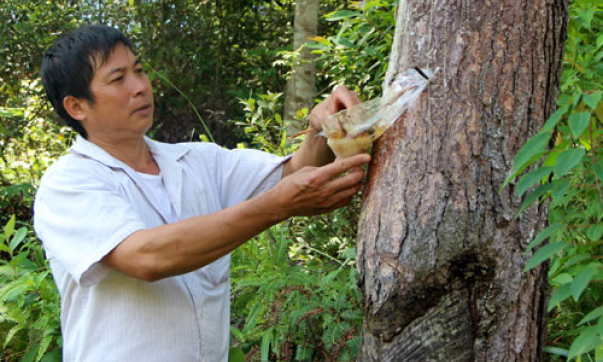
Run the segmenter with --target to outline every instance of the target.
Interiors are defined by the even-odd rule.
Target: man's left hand
[[[318,131],[322,131],[322,123],[327,117],[340,111],[351,107],[361,102],[360,98],[356,92],[350,90],[344,86],[337,86],[327,98],[315,107],[313,109],[310,114],[310,126]]]

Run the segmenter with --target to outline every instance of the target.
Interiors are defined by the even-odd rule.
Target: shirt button
[[[199,311],[199,315],[202,319],[204,316],[204,311],[202,310]]]

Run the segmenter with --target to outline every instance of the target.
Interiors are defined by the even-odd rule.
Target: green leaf
[[[578,356],[589,352],[596,348],[601,343],[601,338],[597,331],[595,327],[590,327],[583,330],[580,334],[573,342],[569,350],[568,359],[570,360]]]
[[[571,283],[573,280],[572,276],[570,274],[566,273],[561,273],[554,278],[551,281],[552,284],[562,285],[564,284]]]
[[[44,357],[39,361],[42,362],[61,362],[62,360],[62,355],[60,350],[52,350],[54,351],[45,354]]]
[[[531,258],[525,267],[524,271],[528,271],[535,267],[539,265],[543,262],[547,260],[552,256],[570,246],[565,242],[561,241],[562,242],[558,242],[550,243],[544,246],[537,251]]]
[[[348,10],[339,10],[337,11],[336,11],[326,15],[326,20],[329,21],[335,21],[347,18],[360,16],[361,14],[357,12]]]
[[[263,362],[267,362],[269,357],[269,349],[272,336],[273,327],[271,327],[263,333],[261,345],[261,361]]]
[[[20,227],[14,235],[10,243],[9,247],[11,251],[11,252],[15,250],[18,245],[19,245],[26,235],[28,230],[26,227]]]
[[[595,275],[597,271],[596,269],[591,267],[584,270],[575,277],[572,283],[572,294],[575,301],[578,301],[580,296],[584,290],[588,285]]]
[[[593,225],[588,228],[586,234],[589,240],[595,242],[595,241],[599,241],[603,235],[603,224],[599,223]]]
[[[554,113],[553,113],[543,127],[542,130],[548,132],[552,131],[564,114],[566,114],[569,108],[568,106],[557,109]]]
[[[587,10],[578,10],[578,15],[581,20],[583,20],[583,24],[587,29],[591,29],[591,26],[592,20],[596,11],[596,8],[590,8]]]
[[[521,206],[518,212],[518,216],[520,214],[535,201],[549,192],[554,186],[554,184],[550,183],[546,183],[530,193],[528,195]]]
[[[603,306],[602,306],[595,309],[590,312],[580,321],[578,325],[581,325],[595,319],[601,317],[599,316],[603,316]]]
[[[528,252],[538,245],[544,240],[548,238],[556,233],[560,230],[565,228],[565,225],[561,223],[555,223],[550,225],[540,232],[537,236],[528,246],[526,252]]]
[[[315,36],[317,37],[312,37],[308,38],[308,40],[315,41],[316,43],[324,45],[328,47],[332,46],[331,42],[328,39],[321,36]]]
[[[587,127],[591,116],[591,114],[587,112],[580,112],[578,113],[574,113],[569,116],[569,123],[572,134],[574,139],[577,139]]]
[[[580,162],[585,154],[585,150],[582,148],[572,148],[567,150],[562,153],[557,157],[557,161],[555,167],[555,172],[557,177],[560,178],[564,176],[574,167]]]
[[[516,189],[516,194],[521,197],[531,186],[538,182],[540,182],[545,178],[549,176],[553,170],[553,167],[541,167],[523,176],[517,184]]]
[[[567,357],[569,352],[568,350],[560,348],[547,346],[543,350],[548,353],[565,357]]]
[[[230,348],[228,362],[245,362],[245,355],[241,348],[237,347],[232,347],[234,348]]]
[[[556,306],[571,296],[572,292],[571,291],[571,284],[569,283],[563,285],[553,292],[553,293],[549,302],[548,309],[548,311],[550,311]]]
[[[4,229],[5,237],[6,239],[4,240],[9,240],[14,230],[16,220],[14,215],[13,214],[11,218],[5,226]]]
[[[558,180],[554,181],[554,187],[552,191],[552,197],[555,202],[557,202],[561,200],[569,189],[570,185],[570,180],[566,179],[561,179],[563,180]]]
[[[50,332],[48,329],[44,331],[43,337],[41,343],[39,343],[39,347],[37,355],[35,361],[40,361],[45,354],[48,349],[54,338],[54,337]]]
[[[23,324],[18,324],[9,330],[9,332],[5,335],[4,340],[4,342],[3,347],[6,348],[16,333],[23,329],[26,326]]]
[[[590,94],[584,94],[583,97],[584,102],[590,107],[593,111],[596,110],[597,106],[601,100],[603,96],[603,91],[599,90]]]
[[[593,166],[593,170],[596,175],[599,179],[603,181],[603,164],[600,163],[602,162],[599,162],[594,165]]]
[[[551,136],[549,132],[542,132],[529,139],[526,143],[520,150],[517,154],[514,159],[514,163],[513,170],[519,170],[529,162],[535,158],[533,157],[539,156],[545,149]]]
[[[23,356],[20,361],[21,362],[34,362],[38,350],[38,346],[37,345],[27,351]]]

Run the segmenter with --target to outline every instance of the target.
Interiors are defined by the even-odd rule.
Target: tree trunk
[[[515,219],[521,200],[515,196],[513,184],[500,192],[500,187],[511,169],[514,155],[530,136],[537,133],[554,108],[560,80],[567,19],[567,0],[514,1],[510,0],[465,2],[449,0],[432,1],[406,0],[400,2],[388,79],[411,67],[442,68],[418,101],[374,146],[359,229],[358,246],[359,283],[364,293],[364,325],[360,361],[486,361],[490,362],[537,361],[542,348],[546,307],[546,269],[541,267],[524,274],[523,269],[530,255],[523,255],[527,245],[546,222],[548,210],[546,204],[533,206]]]
[[[284,119],[287,123],[287,130],[289,135],[296,133],[303,129],[307,125],[301,124],[296,120],[295,116],[297,111],[304,108],[309,110],[313,107],[315,95],[315,62],[309,48],[303,48],[300,52],[299,57],[293,62],[293,73],[287,84],[285,111],[284,112]],[[307,41],[309,37],[316,36],[317,32],[319,0],[304,0],[297,2],[296,7],[294,25],[294,50],[299,50]]]

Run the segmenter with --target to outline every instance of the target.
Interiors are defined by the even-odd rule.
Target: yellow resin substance
[[[327,117],[322,123],[323,132],[319,135],[327,136],[327,143],[339,159],[362,153],[367,153],[375,140],[379,138],[404,112],[420,95],[428,83],[427,79],[414,69],[401,73],[389,86],[384,85],[384,96],[370,101],[365,102]],[[428,70],[422,70],[431,77],[434,73]]]

